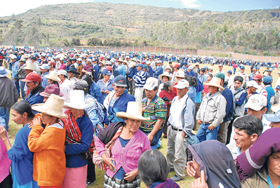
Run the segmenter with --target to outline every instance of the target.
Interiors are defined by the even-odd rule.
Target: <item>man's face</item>
[[[73,73],[69,72],[68,75],[69,78],[72,78],[76,75]]]
[[[122,95],[124,92],[125,91],[125,87],[115,86],[113,83],[112,85],[115,91],[115,93],[118,97]]]
[[[205,73],[202,71],[200,71],[200,75],[203,75]]]
[[[141,71],[142,68],[139,66],[137,66],[137,71]]]
[[[222,68],[224,67],[220,66],[218,67],[220,72],[221,70],[222,72]]]
[[[262,109],[263,110],[256,111],[250,108],[247,108],[247,111],[248,115],[253,115],[261,120],[262,120],[262,115],[266,112],[266,108]]]
[[[257,89],[257,88],[251,86],[249,87],[252,93],[255,93]]]
[[[26,85],[28,90],[32,90],[37,87],[39,83],[37,81],[36,84],[33,82],[26,82]]]
[[[48,69],[40,69],[41,72],[44,73],[48,71]]]
[[[240,72],[243,73],[244,73],[244,69],[240,69]]]
[[[151,100],[152,99],[154,98],[158,90],[149,90],[145,89],[145,91],[147,98]]]
[[[246,130],[240,130],[234,127],[232,128],[234,128],[234,132],[233,139],[234,139],[236,143],[236,147],[243,149],[245,149],[245,150],[250,147],[253,144],[254,140],[254,139],[250,138],[253,136],[249,136],[245,131]]]
[[[167,82],[169,80],[165,75],[162,79],[163,83]]]
[[[256,72],[256,69],[253,69],[253,74],[257,73]]]
[[[209,86],[208,89],[209,93],[212,95],[216,93],[218,91],[217,87],[211,86]]]
[[[272,122],[268,125],[272,128],[276,128],[280,127],[280,122]]]
[[[238,81],[234,81],[234,88],[237,89],[243,84],[241,82],[237,80]]]
[[[183,96],[187,93],[188,89],[189,88],[185,88],[181,89],[177,88],[177,94],[180,98],[185,97]]]

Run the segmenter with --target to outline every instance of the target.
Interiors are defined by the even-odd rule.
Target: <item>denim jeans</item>
[[[20,90],[22,99],[25,99],[26,95],[25,94],[24,87],[25,89],[25,82],[20,81]]]
[[[10,110],[10,108],[6,107],[0,107],[0,124],[8,130],[9,126],[8,127],[9,122]]]
[[[159,140],[161,137],[163,130],[164,129],[159,129],[161,130],[157,130],[159,131],[155,134],[151,143],[151,149],[157,149],[158,148],[158,144]],[[150,133],[144,132],[142,133],[145,133],[147,135]]]
[[[196,136],[197,135],[190,135],[187,139],[186,143],[187,149],[189,145],[194,145],[200,143],[200,142]]]
[[[19,80],[15,81],[13,80],[14,83],[16,87],[18,93],[20,96],[19,84]]]
[[[212,130],[209,130],[208,127],[210,124],[206,124],[202,123],[199,128],[196,135],[200,142],[202,142],[206,140],[217,140],[217,136],[219,128],[219,126],[218,126]]]

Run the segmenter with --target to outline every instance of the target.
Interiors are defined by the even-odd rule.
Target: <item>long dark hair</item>
[[[28,113],[27,114],[28,119],[32,119],[31,120],[33,119],[35,115],[31,108],[31,105],[27,102],[22,100],[14,104],[11,108],[12,109],[16,111],[18,113],[22,115],[23,115],[24,112]]]
[[[171,87],[171,83],[172,85],[171,81],[168,81],[164,83],[162,90],[164,90],[168,92],[170,90],[167,88]]]
[[[196,87],[197,85],[197,81],[196,77],[187,75],[185,78],[189,83],[189,86],[193,86]]]

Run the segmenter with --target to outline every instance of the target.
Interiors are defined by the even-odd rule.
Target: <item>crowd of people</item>
[[[29,188],[33,187],[52,188],[72,188],[91,186],[96,180],[96,168],[104,170],[104,188],[139,188],[142,180],[147,187],[155,188],[180,187],[177,183],[185,178],[185,168],[188,175],[196,179],[190,184],[194,188],[231,188],[236,187],[249,188],[275,188],[280,186],[280,142],[278,135],[280,131],[280,77],[272,87],[273,78],[271,74],[277,64],[246,61],[233,61],[226,59],[205,58],[185,56],[172,56],[157,54],[115,52],[62,50],[38,50],[2,48],[0,57],[0,188]],[[24,125],[18,131],[12,145],[8,135],[9,131],[10,113],[15,124]],[[166,159],[157,149],[161,147],[161,139],[167,139]],[[245,65],[251,65],[250,74],[245,73]],[[218,71],[212,72],[214,63],[218,65]],[[259,66],[266,66],[266,71],[260,72]],[[174,171],[175,175],[168,179],[168,174]],[[230,70],[224,71],[224,66],[230,66]],[[213,65],[205,66],[206,62]]]

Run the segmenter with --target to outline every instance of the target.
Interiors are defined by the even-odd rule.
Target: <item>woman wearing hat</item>
[[[97,83],[97,84],[100,88],[102,93],[102,98],[101,102],[103,103],[104,100],[109,93],[113,90],[113,85],[112,87],[113,82],[110,78],[110,77],[112,74],[108,69],[104,69],[102,73],[103,73],[103,79],[99,80]]]
[[[31,152],[34,152],[33,167],[33,177],[40,187],[50,187],[61,188],[65,173],[65,156],[64,152],[65,136],[65,122],[63,119],[67,118],[67,115],[63,113],[63,106],[65,100],[57,95],[51,94],[48,100],[44,103],[33,105],[32,109],[42,113],[42,116],[37,116],[39,117],[33,119],[33,126],[31,131],[28,137],[28,146]],[[46,125],[44,129],[42,126],[42,122],[45,126]]]
[[[68,80],[67,73],[65,70],[59,70],[58,73],[57,73],[60,80],[59,84],[60,92],[64,95],[62,96],[67,102],[71,99],[69,99],[69,94],[72,89],[70,87],[70,81]]]
[[[32,120],[35,115],[32,111],[30,104],[24,101],[20,101],[16,103],[11,107],[12,120],[17,124],[22,124],[23,126],[16,134],[13,146],[11,144],[9,140],[6,132],[4,128],[0,127],[0,139],[4,142],[7,152],[1,160],[0,164],[1,168],[0,173],[0,179],[1,181],[1,176],[7,174],[1,170],[10,164],[11,164],[11,171],[13,183],[13,187],[20,188],[39,188],[36,181],[33,180],[33,153],[29,150],[28,145],[28,136],[31,130],[30,128],[32,125]],[[5,159],[6,155],[8,155],[9,159]],[[10,167],[9,165],[8,172],[9,172]]]
[[[170,72],[164,72],[163,74],[159,75],[159,79],[162,83],[159,85],[158,94],[159,94],[163,87],[164,83],[171,80],[172,79],[172,75],[170,74],[168,73]]]
[[[52,71],[47,75],[44,77],[48,79],[48,81],[49,85],[53,84],[57,86],[58,88],[59,86],[58,82],[60,81],[60,80],[57,75],[57,72],[56,71]]]
[[[61,97],[64,95],[60,92],[60,89],[55,85],[54,84],[46,86],[45,90],[42,92],[40,92],[40,96],[44,97],[44,98],[43,102],[45,103],[52,93],[53,94],[57,95]]]
[[[142,121],[148,120],[142,116],[142,107],[141,103],[137,102],[128,102],[127,108],[127,112],[117,112],[116,114],[118,118],[124,119],[125,123],[121,122],[112,123],[108,128],[103,131],[99,133],[95,143],[97,152],[101,156],[106,167],[106,172],[104,176],[105,180],[104,187],[140,187],[141,180],[138,175],[138,162],[140,155],[146,151],[151,149],[150,142],[145,134],[139,130]]]
[[[87,177],[87,172],[88,158],[90,158],[93,152],[93,125],[91,121],[84,110],[94,105],[92,103],[88,104],[85,103],[84,95],[85,95],[84,91],[78,90],[72,90],[70,93],[70,102],[65,102],[64,107],[69,109],[65,111],[66,115],[66,139],[65,141],[66,145],[65,149],[66,157],[66,169],[65,178],[63,184],[64,188],[78,188],[86,187]]]

